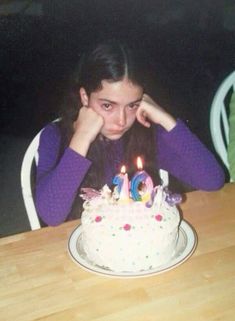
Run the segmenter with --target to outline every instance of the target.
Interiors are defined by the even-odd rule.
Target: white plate
[[[71,258],[83,268],[91,272],[107,276],[114,277],[126,277],[130,278],[137,277],[143,277],[150,276],[165,272],[178,266],[188,259],[193,253],[196,247],[197,243],[197,237],[196,233],[190,225],[186,221],[182,221],[179,230],[179,238],[177,244],[176,251],[174,255],[171,260],[167,263],[154,269],[136,272],[115,272],[109,269],[99,266],[92,262],[87,258],[86,254],[83,249],[81,241],[81,226],[78,226],[72,233],[69,239],[68,246],[68,250]]]

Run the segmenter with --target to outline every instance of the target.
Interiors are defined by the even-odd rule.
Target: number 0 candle
[[[140,201],[147,202],[151,198],[151,194],[154,188],[152,179],[151,178],[146,171],[143,170],[143,166],[142,161],[140,157],[137,157],[137,166],[138,170],[131,180],[131,188],[130,186],[132,198],[136,201]]]

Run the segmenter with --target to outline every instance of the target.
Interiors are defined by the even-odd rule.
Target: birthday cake
[[[84,208],[81,219],[81,235],[83,248],[89,261],[98,266],[117,272],[136,272],[154,269],[169,262],[174,255],[178,239],[180,220],[180,216],[176,205],[181,199],[180,195],[170,193],[166,188],[159,186],[152,188],[151,195],[147,198],[148,191],[141,194],[137,190],[137,197],[134,191],[125,197],[123,195],[120,188],[116,187],[113,192],[105,185],[100,192],[89,188],[83,190]],[[131,184],[138,187],[138,184]],[[124,184],[122,180],[122,188]]]

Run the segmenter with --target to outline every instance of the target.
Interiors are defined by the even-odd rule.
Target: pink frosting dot
[[[157,214],[155,217],[155,218],[157,221],[161,221],[163,217],[162,216],[161,214]]]
[[[122,227],[125,228],[123,229],[127,231],[131,229],[131,225],[130,224],[126,224]]]
[[[96,216],[95,220],[96,222],[100,222],[102,219],[102,217],[100,216]]]

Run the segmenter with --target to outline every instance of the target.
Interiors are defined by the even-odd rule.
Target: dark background
[[[28,144],[37,132],[47,123],[57,117],[58,108],[69,75],[77,58],[87,45],[99,38],[123,38],[141,45],[153,61],[152,69],[159,85],[152,93],[155,99],[174,114],[186,121],[188,125],[210,149],[214,152],[209,129],[209,113],[212,100],[216,90],[221,82],[235,67],[235,1],[203,0],[194,1],[158,0],[139,1],[135,0],[117,1],[93,1],[89,0],[51,1],[19,1],[20,7],[13,13],[6,12],[6,6],[12,1],[3,1],[3,10],[0,3],[0,150],[0,181],[1,185],[0,202],[0,236],[21,232],[29,228],[20,189],[20,168],[23,156]],[[190,190],[186,187],[178,184],[180,192]]]

